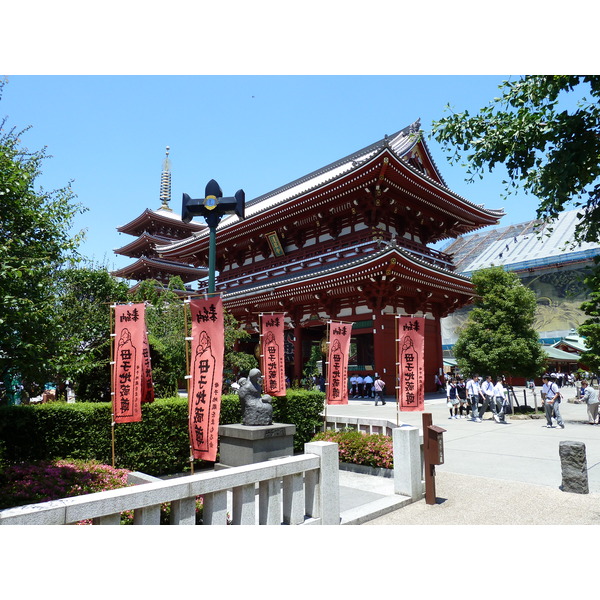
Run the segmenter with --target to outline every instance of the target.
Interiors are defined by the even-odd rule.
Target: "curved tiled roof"
[[[235,291],[222,293],[223,299],[234,299],[238,296],[242,296],[250,291],[254,293],[260,293],[282,285],[286,286],[346,270],[367,264],[384,257],[388,254],[396,254],[404,257],[416,265],[439,273],[461,282],[470,283],[469,278],[419,258],[410,252],[392,243],[384,243],[382,249],[360,258],[353,257],[330,264],[320,265],[304,270],[297,274],[287,274],[270,278],[264,282],[252,283],[236,287]]]
[[[503,210],[491,210],[467,200],[446,187],[445,183],[436,168],[440,181],[429,176],[402,159],[414,146],[421,142],[426,150],[429,158],[434,164],[424,139],[419,130],[420,125],[418,121],[401,130],[351,154],[272,191],[246,202],[245,219],[257,215],[334,181],[358,169],[381,153],[387,151],[393,153],[407,169],[433,186],[444,191],[467,205],[489,214],[492,218],[498,218],[504,215]],[[158,248],[158,252],[172,250],[196,240],[208,237],[209,231],[205,229],[194,234],[185,240],[174,242]],[[216,229],[220,230],[234,225],[241,220],[235,215],[226,215]]]

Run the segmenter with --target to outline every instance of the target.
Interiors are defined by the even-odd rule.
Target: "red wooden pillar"
[[[386,394],[392,395],[395,393],[396,377],[396,348],[395,315],[391,314],[378,314],[373,316],[374,369],[386,384]]]
[[[441,340],[441,327],[439,318],[432,319],[428,318],[425,321],[425,392],[437,392],[435,384],[435,374],[439,374],[439,369],[443,367],[443,356]]]
[[[294,379],[300,382],[302,378],[302,362],[303,358],[302,353],[302,334],[303,330],[299,323],[294,326]]]

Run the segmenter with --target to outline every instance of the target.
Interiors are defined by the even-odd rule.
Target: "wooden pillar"
[[[395,314],[373,314],[373,321],[374,369],[386,384],[386,394],[395,394],[396,376]]]
[[[302,362],[303,358],[302,349],[302,337],[303,329],[298,322],[294,327],[294,379],[297,379],[300,383],[302,376]]]
[[[436,392],[435,379],[435,374],[439,374],[439,369],[443,367],[443,357],[441,339],[441,326],[439,318],[430,319],[429,317],[425,321],[425,392]]]

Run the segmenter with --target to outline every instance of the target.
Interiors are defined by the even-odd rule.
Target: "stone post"
[[[561,461],[562,479],[561,491],[585,494],[589,493],[586,453],[585,445],[583,442],[571,441],[561,441],[559,444],[559,453]]]
[[[394,470],[394,493],[407,496],[414,500],[421,499],[423,495],[422,464],[419,429],[414,427],[397,427],[392,430],[393,446]]]
[[[318,486],[318,501],[320,504],[320,511],[321,523],[324,525],[340,525],[340,505],[339,472],[338,444],[329,442],[321,442],[310,442],[305,444],[305,453],[320,455],[321,463],[320,473],[321,477]]]

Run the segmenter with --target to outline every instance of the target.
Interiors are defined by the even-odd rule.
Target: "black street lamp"
[[[208,295],[214,295],[215,291],[216,249],[216,228],[225,214],[236,214],[240,219],[244,219],[245,209],[245,194],[242,189],[238,190],[233,197],[223,197],[221,189],[218,183],[212,178],[205,187],[205,198],[199,199],[193,199],[187,194],[183,193],[182,206],[182,221],[188,224],[194,216],[203,216],[209,228],[210,237],[209,246],[209,268]]]

